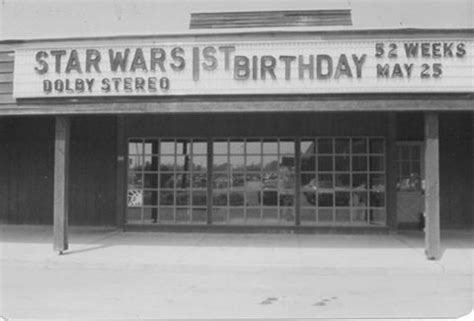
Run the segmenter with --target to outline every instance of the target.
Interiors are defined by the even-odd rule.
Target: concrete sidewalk
[[[455,317],[471,312],[473,299],[473,236],[471,231],[442,231],[443,258],[439,261],[429,261],[425,259],[423,233],[415,232],[393,235],[312,235],[290,234],[199,234],[123,232],[114,229],[96,228],[71,228],[70,250],[60,256],[52,251],[52,228],[43,226],[9,226],[1,226],[1,301],[0,314],[11,319],[30,318],[127,319],[174,318],[337,318],[357,317],[361,318],[400,317],[412,318],[429,317]]]

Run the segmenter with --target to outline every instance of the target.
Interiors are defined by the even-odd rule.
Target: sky
[[[352,9],[353,26],[348,29],[421,28],[474,28],[474,0],[238,0],[76,0],[0,0],[0,40],[31,39],[133,35],[183,34],[197,32],[189,29],[190,14],[200,12],[281,10]]]

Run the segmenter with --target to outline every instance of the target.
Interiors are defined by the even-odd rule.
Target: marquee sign
[[[275,94],[411,92],[472,92],[474,68],[473,43],[469,40],[397,40],[391,41],[373,40],[323,41],[243,41],[228,43],[163,43],[152,41],[138,45],[117,44],[79,43],[74,46],[62,47],[18,49],[15,54],[14,97],[25,98],[108,96],[218,95],[227,94]]]

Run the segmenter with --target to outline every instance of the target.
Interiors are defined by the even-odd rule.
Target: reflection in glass
[[[207,155],[207,142],[203,141],[204,142],[198,142],[194,141],[192,145],[193,150],[192,151],[193,155]]]
[[[300,219],[301,221],[310,222],[315,222],[316,220],[316,211],[317,210],[313,209],[302,208],[300,212]]]
[[[176,205],[190,205],[190,195],[189,191],[183,191],[177,190],[176,193]]]
[[[206,206],[207,204],[207,191],[197,190],[193,190],[192,193],[192,202],[193,206]]]
[[[339,192],[339,191],[335,193],[336,205],[338,207],[342,207],[340,206],[347,207],[345,206],[349,207],[350,205],[350,192]]]
[[[237,156],[231,155],[230,158],[230,163],[232,167],[232,170],[243,171],[245,170],[244,156]]]
[[[261,146],[261,142],[259,141],[247,141],[246,146],[247,150],[247,154],[260,154],[262,153]]]
[[[259,190],[246,190],[245,197],[247,206],[259,206],[261,203],[261,191]]]
[[[371,210],[370,213],[370,222],[373,224],[377,225],[381,225],[385,224],[386,218],[386,214],[385,210],[380,210],[376,209],[378,210]]]
[[[333,216],[333,209],[319,209],[318,212],[318,221],[321,222],[333,222],[334,217]]]
[[[353,184],[352,182],[352,187],[357,190],[363,190],[367,189],[368,184],[367,183],[367,174],[353,174],[352,176]]]
[[[142,155],[143,153],[143,147],[142,140],[130,140],[128,146],[128,151],[129,155]]]
[[[179,222],[188,222],[190,219],[190,211],[189,209],[185,207],[183,208],[177,207],[176,210],[176,221]]]
[[[263,170],[266,171],[277,171],[278,169],[279,160],[278,159],[278,155],[264,155],[263,158]]]
[[[373,171],[384,171],[384,157],[382,156],[370,156],[370,170]]]
[[[292,141],[280,141],[280,154],[290,154],[294,155],[295,151],[295,143]]]
[[[229,180],[228,173],[224,172],[226,173],[214,173],[213,176],[213,187],[215,190],[222,189],[227,189],[229,186]]]
[[[335,186],[341,188],[345,188],[349,189],[350,187],[350,175],[348,174],[336,174],[335,177]]]
[[[352,221],[354,222],[363,223],[367,222],[368,209],[366,208],[353,208],[352,211]]]
[[[240,191],[231,191],[229,194],[229,205],[232,206],[243,206],[244,204],[244,193]]]
[[[190,179],[191,177],[190,173],[183,173],[179,172],[181,173],[176,173],[175,180],[176,184],[176,188],[184,189],[190,187],[191,181]]]
[[[144,156],[145,162],[144,170],[147,171],[157,171],[158,169],[158,156],[154,156],[146,155],[148,156]]]
[[[352,159],[352,171],[366,171],[367,169],[367,157],[365,156],[353,156]]]
[[[161,141],[160,150],[160,154],[163,155],[173,155],[175,152],[175,145],[174,141]]]
[[[206,189],[207,187],[207,173],[200,173],[196,174],[195,172],[192,177],[192,185],[193,189]]]
[[[318,181],[317,185],[319,189],[319,190],[324,191],[324,189],[332,189],[334,185],[333,184],[333,175],[331,174],[319,174],[318,177]]]
[[[227,155],[228,153],[228,142],[226,141],[214,141],[213,144],[213,152],[214,154],[223,155]]]
[[[278,152],[278,142],[276,141],[263,141],[263,154],[277,154]]]
[[[314,156],[302,156],[301,159],[301,171],[315,171],[316,169],[316,165],[315,161],[316,157]],[[332,168],[332,164],[331,163],[331,166]],[[332,159],[331,162],[332,163]]]
[[[319,192],[318,195],[318,206],[323,207],[332,207],[334,204],[334,194],[332,193]]]
[[[231,141],[230,144],[230,154],[240,155],[244,155],[245,147],[245,142],[241,141]]]
[[[174,205],[174,194],[173,190],[161,190],[159,194],[159,199],[160,205]]]
[[[385,182],[384,175],[382,174],[371,174],[370,177],[370,189],[376,191],[384,191],[385,189]]]
[[[304,156],[313,155],[316,153],[315,144],[314,140],[302,140],[300,146],[301,144],[301,157],[303,158]]]
[[[155,174],[144,174],[144,188],[158,188],[158,176],[155,172]]]
[[[385,202],[384,200],[385,194],[382,192],[370,192],[370,206],[373,207],[383,207],[385,206]]]
[[[139,173],[133,172],[129,172],[128,177],[128,184],[129,188],[141,188],[142,186],[142,175],[139,171]]]
[[[243,174],[232,174],[232,179],[231,183],[232,183],[231,187],[234,188],[243,188],[245,185],[245,175]]]
[[[262,169],[262,165],[261,164],[262,160],[261,156],[253,155],[247,155],[246,158],[246,167],[247,171],[259,171]]]
[[[174,188],[174,184],[175,178],[173,173],[161,172],[160,175],[160,188],[166,188],[170,189]]]
[[[143,164],[143,157],[139,155],[130,155],[128,159],[129,159],[129,165],[128,163],[129,169],[130,170],[134,170],[138,171],[142,170]]]
[[[207,171],[207,156],[197,156],[193,155],[192,162],[192,170],[195,172],[203,171]]]
[[[214,156],[213,159],[213,167],[214,171],[227,171],[229,166],[228,156]]]
[[[154,206],[158,205],[157,191],[144,191],[143,194],[143,204],[146,206]]]
[[[175,160],[174,156],[161,156],[160,159],[161,163],[160,168],[161,171],[173,171],[174,169],[175,164]]]
[[[350,210],[348,209],[336,209],[335,218],[336,222],[342,222],[346,223],[350,222]]]
[[[227,191],[221,192],[214,191],[213,194],[213,205],[218,206],[227,206],[228,204],[228,196]]]
[[[352,206],[357,207],[365,207],[368,205],[367,198],[367,192],[352,192]]]

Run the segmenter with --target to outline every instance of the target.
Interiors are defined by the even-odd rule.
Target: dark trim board
[[[158,224],[150,225],[144,225],[128,224],[123,227],[125,231],[135,232],[139,231],[144,232],[168,232],[199,233],[257,233],[295,234],[370,234],[382,234],[384,235],[389,233],[388,227],[382,226],[269,226],[222,225],[217,224],[209,225],[192,225],[188,224],[178,225],[162,225]]]

